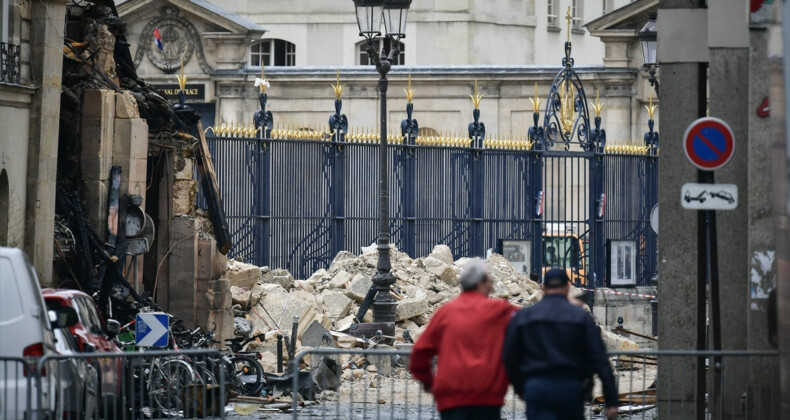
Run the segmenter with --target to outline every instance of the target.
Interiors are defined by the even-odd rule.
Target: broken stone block
[[[370,355],[366,358],[371,364],[375,369],[373,372],[376,372],[383,376],[387,377],[391,376],[392,372],[392,355]],[[389,346],[379,346],[382,350],[389,349]]]
[[[427,298],[427,296],[421,292],[414,298],[405,299],[398,302],[396,309],[396,321],[400,321],[420,316],[425,314],[431,310]]]
[[[277,373],[277,358],[275,354],[269,351],[265,351],[260,353],[260,357],[259,362],[264,372],[269,373]]]
[[[267,282],[278,284],[287,290],[293,287],[294,283],[294,279],[292,275],[288,271],[284,269],[276,269],[267,274],[271,274],[271,280]],[[267,278],[266,274],[264,278]]]
[[[312,321],[319,319],[318,306],[314,296],[312,300],[305,299],[304,292],[294,292],[292,293],[268,293],[262,299],[260,304],[264,307],[274,320],[275,325],[282,329],[291,329],[294,316],[299,316],[299,329],[296,335],[298,339]]]
[[[435,246],[429,256],[438,260],[449,266],[453,265],[454,262],[452,253],[450,249],[447,245],[441,244]]]
[[[173,183],[173,212],[174,216],[183,215],[194,215],[195,210],[198,187],[197,181],[191,180],[180,180]]]
[[[370,288],[373,284],[371,278],[367,276],[361,274],[357,274],[353,279],[345,291],[345,295],[359,303],[363,301]]]
[[[330,317],[335,318],[341,318],[346,316],[351,309],[353,302],[352,300],[344,294],[339,292],[333,292],[325,291],[321,296],[323,301],[326,314]]]
[[[260,270],[257,266],[230,259],[227,264],[227,269],[220,279],[227,280],[230,286],[236,286],[251,289],[257,282],[260,276]]]
[[[302,280],[295,280],[294,283],[294,287],[301,290],[309,293],[313,293],[315,292],[315,288],[314,287],[310,282]]]
[[[601,335],[605,345],[608,351],[620,351],[639,350],[639,347],[636,343],[621,336],[605,330],[601,327]]]
[[[251,289],[250,300],[250,306],[253,306],[257,304],[265,293],[265,289],[263,284],[256,283]]]
[[[349,260],[355,259],[356,257],[354,254],[348,251],[340,251],[335,257],[329,267],[328,272],[332,274],[336,273],[342,268],[341,265],[344,261]]]
[[[516,296],[522,293],[522,290],[517,283],[507,283],[506,286],[509,292],[510,297],[511,296]]]
[[[492,296],[500,298],[506,298],[510,296],[510,293],[508,289],[502,281],[495,281],[493,287],[491,294]]]
[[[335,347],[334,340],[328,330],[325,329],[318,321],[314,320],[303,333],[300,340],[303,346],[316,347]]]
[[[329,277],[329,276],[326,269],[319,269],[319,270],[315,272],[309,277],[307,281],[314,281],[318,283],[322,282]]]
[[[115,117],[122,119],[133,119],[140,118],[137,102],[131,91],[115,92]]]
[[[344,270],[340,270],[332,279],[329,284],[329,288],[337,289],[344,288],[348,282],[352,280],[352,276]]]
[[[426,271],[434,275],[445,283],[451,286],[457,286],[459,283],[458,277],[455,271],[450,266],[435,258],[431,257],[425,257],[422,261]]]
[[[247,288],[238,286],[231,286],[230,289],[233,304],[239,304],[243,308],[248,308],[249,306],[251,294],[251,290]]]
[[[247,319],[240,317],[234,317],[233,321],[234,327],[234,334],[237,336],[250,337],[252,330],[252,324]]]

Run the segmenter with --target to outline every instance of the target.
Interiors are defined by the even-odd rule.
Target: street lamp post
[[[656,21],[657,15],[655,12],[649,12],[649,20],[638,33],[638,37],[642,47],[644,65],[648,70],[649,75],[648,82],[654,87],[657,96],[659,93],[659,83],[655,73],[659,66],[657,59],[657,25]]]
[[[405,37],[405,29],[411,0],[354,0],[360,35],[367,39],[367,53],[375,65],[380,77],[378,85],[380,98],[379,190],[379,231],[377,243],[378,258],[377,265],[377,274],[372,278],[375,296],[373,303],[373,322],[391,323],[395,321],[395,309],[397,305],[390,291],[390,286],[396,282],[391,272],[390,247],[387,141],[387,105],[386,101],[388,84],[387,75],[400,52],[397,46],[399,40]],[[382,48],[381,55],[377,54],[374,41],[381,35],[380,29],[383,20],[387,36],[391,41],[391,48],[388,53]],[[361,307],[358,317],[363,316],[366,309]]]

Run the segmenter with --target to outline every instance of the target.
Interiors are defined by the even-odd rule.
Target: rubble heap
[[[267,372],[274,372],[277,334],[290,335],[293,317],[299,316],[298,336],[299,340],[314,320],[332,332],[337,346],[347,348],[364,345],[354,338],[334,333],[347,331],[356,321],[354,317],[372,282],[372,277],[376,274],[377,251],[370,249],[357,256],[347,251],[340,252],[327,269],[320,269],[305,280],[296,280],[287,270],[256,266],[231,260],[223,277],[229,283],[235,314],[234,324],[237,335],[248,337],[265,333],[266,341],[250,343],[249,350],[263,353],[262,363]],[[438,244],[428,256],[414,259],[396,249],[391,249],[392,273],[396,279],[392,294],[398,302],[396,313],[396,341],[402,341],[405,329],[416,341],[425,329],[433,314],[442,304],[454,298],[461,292],[458,276],[469,258],[454,259],[449,247]],[[517,271],[500,255],[494,254],[489,258],[490,272],[495,285],[491,296],[505,299],[518,306],[530,306],[542,298],[539,284]],[[610,351],[639,348],[632,342],[609,332],[602,331],[605,341]],[[368,311],[363,322],[372,322],[372,311]]]

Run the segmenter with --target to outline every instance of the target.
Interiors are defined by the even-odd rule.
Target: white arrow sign
[[[158,312],[150,313],[139,313],[136,318],[136,342],[138,346],[159,347],[166,347],[168,343],[168,330],[169,318],[166,313]]]
[[[732,210],[738,207],[738,189],[737,185],[731,184],[709,184],[687,183],[681,187],[681,206],[686,209],[693,210]]]

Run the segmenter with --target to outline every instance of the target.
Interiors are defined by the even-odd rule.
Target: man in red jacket
[[[443,305],[433,316],[430,323],[413,348],[409,367],[413,377],[421,382],[427,390],[433,394],[442,420],[477,420],[500,419],[500,413],[509,384],[501,359],[505,332],[509,321],[518,308],[503,300],[488,298],[493,288],[493,282],[488,272],[488,264],[481,260],[477,259],[467,263],[460,274],[460,281],[463,292],[459,297]],[[438,363],[435,374],[432,368],[433,357],[438,355]]]

